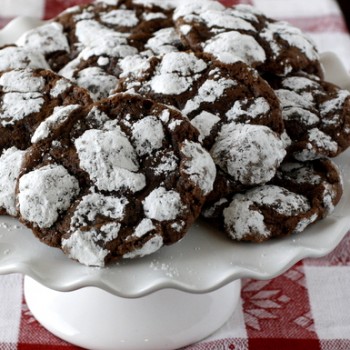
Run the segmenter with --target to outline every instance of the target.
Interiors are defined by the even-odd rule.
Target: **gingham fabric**
[[[324,258],[303,260],[279,277],[266,281],[243,279],[241,300],[233,315],[225,325],[212,336],[198,343],[184,348],[188,350],[262,350],[266,349],[297,350],[345,350],[350,348],[350,232],[332,253]],[[320,51],[333,51],[339,56],[348,71],[350,71],[350,39],[343,17],[335,0],[221,0],[228,6],[238,3],[248,3],[254,5],[268,15],[277,19],[284,19],[310,33],[316,42]],[[23,295],[23,278],[20,274],[0,276],[0,350],[22,349],[74,350],[78,348],[57,338],[44,329],[33,317],[27,307]],[[19,15],[40,17],[46,19],[54,16],[65,8],[76,4],[90,2],[86,0],[0,0],[0,23],[3,27],[10,19]]]

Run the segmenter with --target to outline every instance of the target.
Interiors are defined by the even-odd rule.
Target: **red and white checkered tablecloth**
[[[241,302],[230,319],[222,328],[209,338],[186,348],[188,350],[226,349],[231,350],[260,350],[269,349],[297,350],[301,349],[310,350],[341,350],[350,349],[350,232],[331,254],[321,259],[305,259],[277,278],[266,281],[244,279],[241,296]],[[273,18],[286,20],[310,33],[316,42],[320,51],[333,51],[339,56],[346,68],[350,72],[350,39],[343,17],[335,0],[222,0],[223,4],[251,3]],[[23,298],[23,278],[20,274],[0,276],[0,350],[26,350],[38,349],[59,350],[72,350],[77,348],[57,338],[44,329],[33,317],[27,307]],[[0,26],[4,26],[11,18],[20,15],[50,18],[69,6],[90,2],[87,0],[0,0]]]

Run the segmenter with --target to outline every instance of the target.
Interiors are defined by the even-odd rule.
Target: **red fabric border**
[[[265,339],[260,338],[258,339],[249,339],[248,342],[249,346],[249,350],[321,350],[320,343],[318,339],[279,339],[273,338],[275,339],[269,339],[265,338]]]

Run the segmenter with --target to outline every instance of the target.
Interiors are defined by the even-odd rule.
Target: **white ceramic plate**
[[[212,291],[234,280],[244,277],[250,277],[258,279],[269,279],[282,273],[298,261],[306,257],[319,257],[325,255],[335,248],[350,228],[350,150],[336,159],[344,175],[345,194],[332,215],[308,228],[301,234],[261,244],[235,243],[211,227],[200,221],[193,226],[182,241],[172,246],[162,248],[159,252],[144,258],[124,261],[103,269],[84,266],[67,258],[60,250],[48,247],[37,240],[30,231],[19,224],[16,220],[6,217],[0,217],[0,274],[19,272],[31,277],[45,286],[60,291],[70,291],[89,286],[95,286],[122,297],[139,297],[164,288],[173,288],[194,293],[203,293]],[[334,54],[326,54],[322,57],[327,79],[350,89],[350,77]],[[31,22],[26,19],[20,19],[10,25],[16,29],[10,32],[7,28],[0,33],[0,42],[8,38],[9,32],[18,34],[32,26],[37,25],[38,21]],[[17,38],[12,36],[13,41]]]

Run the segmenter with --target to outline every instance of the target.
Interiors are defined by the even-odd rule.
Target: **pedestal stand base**
[[[95,287],[87,287],[71,292],[58,292],[50,289],[40,284],[29,277],[25,277],[24,291],[28,306],[34,316],[44,327],[57,336],[71,343],[88,349],[101,350],[165,350],[176,349],[198,341],[210,335],[224,324],[234,311],[240,296],[240,280],[235,281],[213,292],[202,294],[193,294],[171,289],[166,289],[155,292],[146,296],[134,299],[122,298]]]

